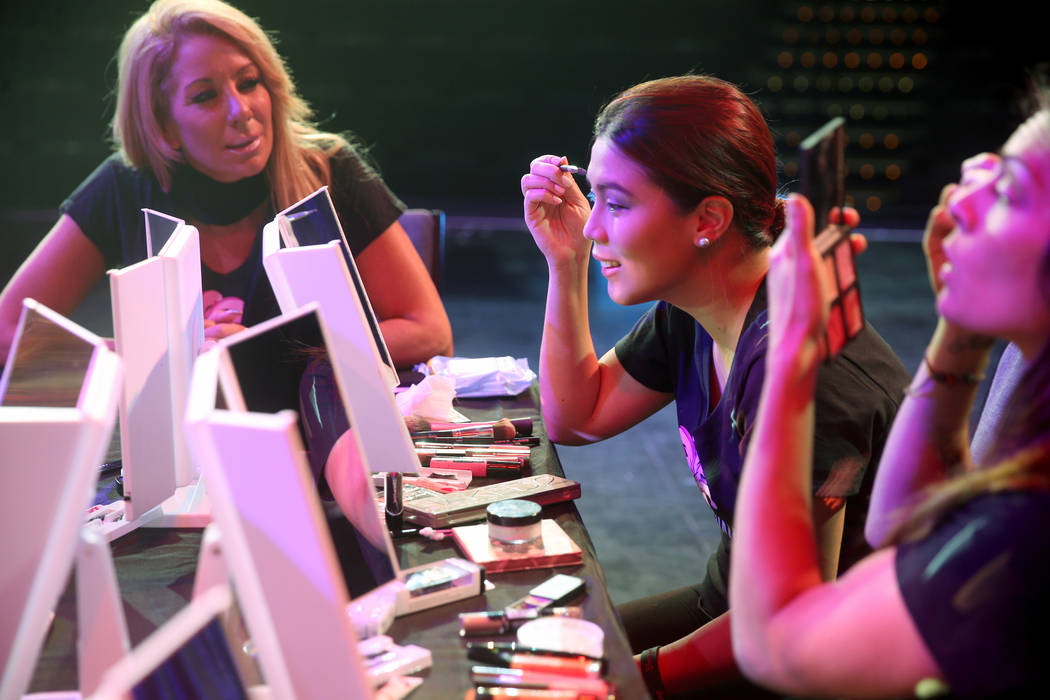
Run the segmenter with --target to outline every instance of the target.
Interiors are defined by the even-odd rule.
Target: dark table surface
[[[603,627],[605,652],[609,664],[605,679],[614,684],[618,698],[643,698],[648,696],[606,589],[604,576],[593,546],[574,502],[543,506],[544,518],[553,518],[583,551],[583,564],[512,572],[493,573],[486,577],[495,585],[484,594],[398,618],[387,633],[399,644],[417,644],[432,651],[433,665],[419,675],[426,680],[410,697],[444,699],[463,697],[472,686],[468,673],[474,662],[468,660],[465,649],[467,641],[513,641],[513,636],[460,638],[458,613],[499,609],[527,594],[530,589],[559,572],[585,579],[587,594],[569,603],[583,607],[583,617]],[[112,552],[125,608],[130,640],[134,646],[191,600],[201,536],[201,530],[139,528],[112,542]],[[40,655],[30,688],[31,692],[77,688],[75,578],[73,574],[58,603],[55,618]],[[492,420],[502,417],[533,417],[534,433],[543,437],[540,445],[532,449],[531,473],[564,475],[554,447],[547,441],[538,412],[538,392],[535,387],[514,398],[456,400],[457,408],[475,420]],[[393,541],[402,569],[454,556],[463,557],[451,537],[439,542],[411,537]],[[476,479],[472,486],[493,482],[487,479]]]

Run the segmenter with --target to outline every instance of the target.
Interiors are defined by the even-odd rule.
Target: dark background
[[[272,31],[302,92],[326,129],[354,132],[370,149],[389,185],[411,205],[439,206],[454,214],[482,212],[518,213],[518,179],[533,156],[553,151],[585,164],[591,120],[601,105],[619,90],[644,79],[692,71],[709,72],[737,83],[754,96],[770,119],[787,172],[782,184],[790,189],[796,142],[835,113],[848,116],[850,178],[848,188],[868,224],[907,227],[920,222],[941,184],[953,177],[963,156],[997,146],[1019,118],[1013,107],[1024,86],[1024,69],[1046,54],[1034,20],[1019,13],[1018,5],[926,0],[830,2],[692,0],[572,2],[496,0],[386,0],[382,2],[241,0],[238,5]],[[139,0],[72,3],[44,0],[4,4],[2,28],[0,151],[4,166],[0,211],[52,211],[109,151],[108,128],[116,70],[113,58],[124,29],[148,4]],[[858,68],[845,67],[850,51],[861,61]],[[891,164],[901,169],[896,181],[884,175]],[[927,60],[922,71],[912,66],[916,53]],[[890,65],[895,52],[906,64],[898,70]],[[888,134],[898,138],[896,149],[885,146]],[[869,164],[871,177],[859,176]]]

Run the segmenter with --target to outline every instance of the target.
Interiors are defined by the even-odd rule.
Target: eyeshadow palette
[[[809,200],[813,207],[816,236],[815,244],[824,264],[824,296],[830,312],[823,345],[825,361],[831,362],[845,344],[863,329],[864,321],[858,282],[850,238],[851,228],[831,222],[831,211],[844,206],[846,165],[845,160],[845,120],[838,116],[826,123],[803,141],[800,146],[799,175],[799,189]]]
[[[829,309],[829,315],[824,337],[823,352],[826,361],[830,362],[848,341],[855,337],[865,326],[849,228],[833,225],[824,229],[814,242],[821,256],[824,267],[824,297]]]

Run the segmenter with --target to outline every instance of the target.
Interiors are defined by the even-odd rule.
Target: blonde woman
[[[280,57],[260,25],[242,12],[217,0],[158,0],[127,30],[120,48],[116,108],[111,127],[116,150],[62,203],[58,222],[10,280],[0,297],[0,357],[7,354],[23,298],[32,297],[65,314],[73,310],[108,268],[125,266],[146,257],[141,208],[148,207],[183,219],[199,228],[207,337],[218,338],[280,313],[261,266],[261,228],[275,213],[324,185],[328,185],[395,364],[405,366],[453,351],[450,324],[435,287],[397,219],[405,207],[343,136],[318,131],[311,123],[309,106],[300,98]]]

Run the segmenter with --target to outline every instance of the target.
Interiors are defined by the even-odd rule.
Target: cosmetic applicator
[[[467,438],[474,437],[498,440],[509,440],[517,436],[518,432],[515,422],[510,419],[504,418],[494,421],[459,423],[436,423],[416,415],[405,416],[406,425],[412,437],[462,437]],[[529,419],[529,432],[531,432],[531,419]]]

